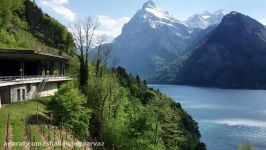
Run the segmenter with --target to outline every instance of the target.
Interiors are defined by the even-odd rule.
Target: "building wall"
[[[41,83],[35,83],[33,84],[24,84],[5,87],[0,88],[0,107],[1,109],[1,104],[8,104],[14,102],[24,101],[34,99],[36,95],[36,92],[41,85]],[[45,85],[44,89],[40,92],[39,91],[39,96],[42,97],[52,96],[58,91],[58,87],[64,82],[47,82]]]
[[[18,85],[10,87],[10,93],[11,97],[10,95],[11,102],[25,101],[26,100],[32,99],[36,96],[35,95],[37,87],[37,84],[21,84],[23,85]],[[25,93],[25,97],[24,95]]]
[[[36,95],[36,93],[38,86],[38,84],[30,84],[29,86],[28,84],[28,88],[27,97],[28,95],[27,100],[29,99],[33,99]]]
[[[44,90],[40,92],[40,97],[45,97],[54,95],[58,90],[58,86],[56,82],[49,82],[51,83],[46,83]]]
[[[36,92],[40,83],[38,84],[25,84],[13,86],[10,89],[10,95],[11,102],[15,102],[29,100],[35,98],[36,94]],[[54,95],[58,90],[57,87],[58,87],[56,82],[48,82],[47,84],[46,82],[44,89],[39,93],[40,97],[45,97]],[[24,95],[24,91],[25,93],[25,98]]]
[[[8,87],[6,88],[0,89],[1,101],[2,104],[9,104],[10,102],[10,88]]]
[[[15,102],[24,101],[28,99],[27,88],[27,84],[22,84],[24,85],[17,85],[13,86],[10,88],[11,102]],[[24,95],[25,93],[25,97]]]

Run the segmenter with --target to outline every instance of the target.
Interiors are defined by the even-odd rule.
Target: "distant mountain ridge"
[[[262,24],[250,17],[234,11],[224,17],[222,21],[210,34],[205,37],[205,39],[198,48],[196,48],[189,58],[183,62],[182,68],[176,71],[176,80],[172,83],[181,84],[211,86],[230,88],[266,88],[266,29]]]
[[[116,38],[112,44],[113,51],[120,59],[119,65],[125,67],[131,73],[141,76],[150,83],[158,83],[179,84],[220,87],[227,88],[266,88],[266,81],[264,78],[266,75],[266,40],[266,27],[256,20],[243,14],[234,11],[226,15],[223,10],[219,10],[213,13],[205,12],[201,14],[197,14],[183,21],[178,20],[166,11],[157,8],[154,2],[149,0],[142,7],[123,28],[121,35]]]
[[[166,11],[160,9],[156,7],[155,3],[151,0],[148,0],[142,7],[132,18],[128,23],[124,25],[121,35],[116,38],[112,44],[113,51],[115,55],[119,56],[119,65],[124,66],[130,73],[136,74],[149,78],[152,73],[162,70],[171,63],[177,58],[183,56],[187,51],[191,44],[195,42],[198,38],[201,31],[201,26],[196,28],[191,27],[182,21],[178,20]],[[207,24],[211,25],[216,21],[211,21]],[[214,18],[213,14],[209,13],[210,17]],[[190,19],[191,25],[194,19]],[[220,20],[219,19],[213,19],[214,20]]]
[[[220,23],[222,19],[225,14],[224,10],[218,10],[213,13],[206,11],[205,12],[200,14],[196,14],[193,16],[186,19],[183,23],[184,24],[191,28],[196,28],[205,29],[210,26],[213,25],[218,24]]]
[[[113,44],[113,50],[115,54],[119,56],[120,61],[120,65],[126,67],[131,73],[143,75],[144,72],[147,73],[152,70],[157,66],[153,63],[159,63],[163,64],[173,60],[179,55],[182,55],[187,46],[192,30],[179,22],[179,21],[172,17],[168,12],[158,9],[152,1],[147,1],[143,6],[132,18],[128,23],[124,25],[121,35],[114,40]]]

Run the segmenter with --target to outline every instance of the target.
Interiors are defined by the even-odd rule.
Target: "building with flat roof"
[[[72,79],[65,75],[67,70],[70,58],[69,57],[50,54],[32,50],[20,50],[0,49],[0,109],[2,104],[8,104],[14,102],[24,101],[36,98],[54,95],[57,91],[59,86],[63,83]]]

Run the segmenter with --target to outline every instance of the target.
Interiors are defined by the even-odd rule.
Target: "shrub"
[[[65,84],[60,88],[58,92],[52,99],[50,106],[54,112],[56,120],[58,124],[63,122],[66,127],[72,131],[74,131],[76,135],[79,139],[84,139],[88,138],[89,134],[89,128],[88,128],[91,110],[85,107],[86,102],[86,98],[78,89],[73,82],[72,82]]]

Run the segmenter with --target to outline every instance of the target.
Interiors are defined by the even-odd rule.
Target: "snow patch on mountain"
[[[149,22],[152,28],[157,28],[155,27],[161,24],[159,23],[170,26],[174,26],[175,23],[180,23],[180,21],[176,19],[172,16],[168,12],[155,7],[157,6],[155,4],[152,0],[147,1],[149,2],[144,3],[144,4],[141,10],[139,10],[135,16],[139,16],[143,18],[145,21]]]
[[[206,29],[208,26],[218,24],[220,23],[222,19],[225,14],[225,10],[220,10],[216,11],[213,13],[206,11],[200,14],[195,14],[194,16],[190,17],[185,20],[179,20],[177,19],[173,16],[169,14],[169,12],[160,9],[156,7],[155,3],[151,0],[150,0],[145,3],[144,4],[141,10],[139,10],[137,14],[140,14],[137,16],[142,16],[145,20],[149,22],[149,23],[152,28],[156,28],[162,24],[164,24],[170,26],[175,26],[175,24],[181,24],[191,29],[197,28],[202,29]]]
[[[190,41],[192,35],[193,29],[186,26],[172,16],[166,11],[157,8],[153,1],[150,0],[144,4],[142,8],[138,10],[136,14],[130,19],[130,21],[123,26],[122,33],[113,41],[112,45],[113,53],[119,57],[119,65],[125,67],[130,72],[134,74],[142,75],[146,75],[156,70],[158,66],[157,63],[164,64],[171,62],[179,56],[181,56],[185,51]]]
[[[161,19],[171,20],[172,19],[169,14],[168,12],[160,10],[161,9],[151,8],[146,8],[145,10],[148,12]]]
[[[204,13],[198,14],[193,15],[195,16],[190,17],[184,21],[182,23],[189,27],[194,28],[206,29],[208,26],[218,24],[220,23],[222,19],[225,14],[224,10],[219,10],[213,13],[209,13],[211,12],[205,11]]]
[[[208,15],[202,16],[204,19],[207,19],[211,16]]]

